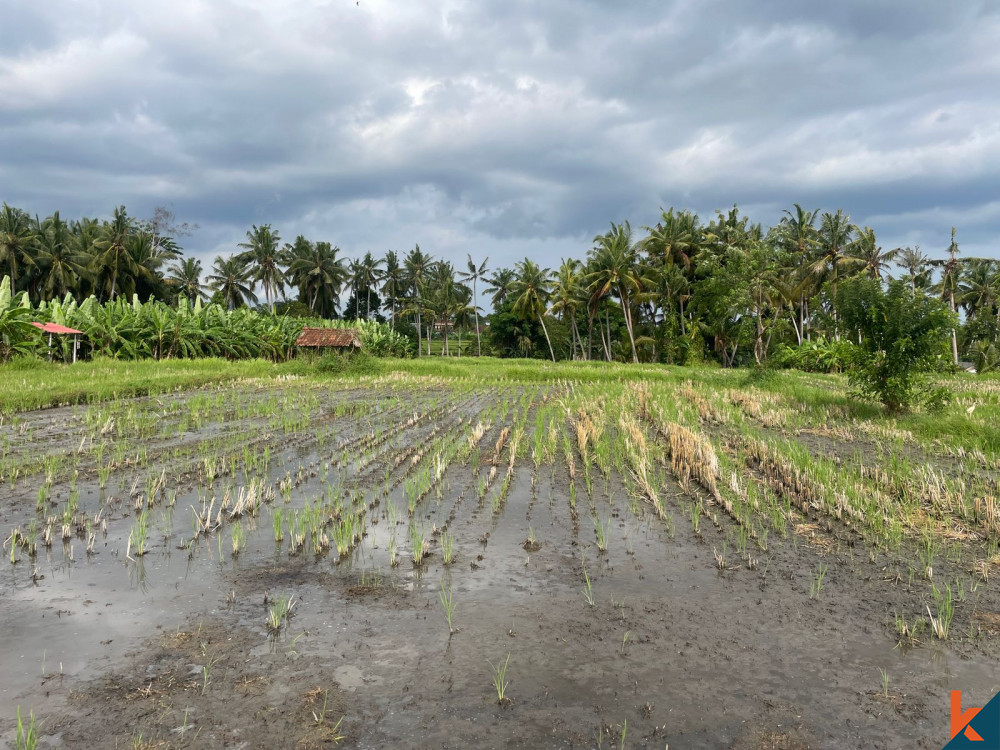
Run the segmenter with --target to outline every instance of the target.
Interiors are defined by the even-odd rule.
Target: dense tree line
[[[228,310],[259,305],[273,312],[330,319],[338,317],[383,320],[412,337],[418,352],[429,353],[431,338],[441,339],[441,355],[465,352],[517,356],[682,363],[714,357],[725,366],[776,361],[817,369],[841,368],[843,346],[861,334],[847,326],[839,309],[842,287],[867,278],[883,286],[895,275],[914,298],[940,300],[962,319],[951,331],[951,360],[970,359],[982,370],[997,366],[1000,328],[1000,263],[993,259],[962,258],[954,235],[943,259],[932,260],[917,248],[883,249],[871,228],[856,226],[842,210],[823,213],[796,205],[768,230],[734,208],[705,221],[689,211],[663,210],[656,225],[636,232],[626,220],[596,237],[584,257],[565,259],[553,269],[527,257],[510,268],[489,269],[488,260],[469,257],[462,268],[431,256],[416,246],[407,252],[346,258],[336,245],[299,236],[287,243],[271,225],[253,226],[233,254],[217,257],[206,274],[196,259],[183,258],[169,215],[137,222],[120,207],[109,221],[63,221],[57,213],[41,221],[5,204],[0,215],[0,269],[12,277],[15,291],[26,291],[33,300],[58,299],[66,293],[108,301],[120,296],[166,299],[211,300]],[[477,303],[482,289],[493,310],[487,316]]]

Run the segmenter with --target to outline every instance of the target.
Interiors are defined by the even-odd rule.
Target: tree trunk
[[[586,361],[586,353],[584,350],[582,339],[581,339],[576,321],[575,314],[571,314],[571,328],[575,337],[576,341],[579,346],[581,359]]]
[[[476,278],[473,279],[474,285],[474,311],[476,328],[477,342],[477,356],[481,357],[481,336],[478,315],[478,299]]]
[[[593,315],[588,313],[588,329],[587,352],[586,359],[588,360],[592,359],[593,353],[592,339],[593,327]]]
[[[549,349],[550,349],[550,355],[553,362],[556,362],[555,358],[554,353],[544,321],[544,314],[539,314],[539,320],[543,329]]]
[[[612,347],[610,324],[609,307],[606,305],[605,312],[605,317],[607,340],[606,353],[607,361],[610,362],[612,361],[611,351]]]
[[[791,314],[791,321],[796,337],[797,345],[801,346],[802,342],[802,334],[800,326],[800,314],[798,310],[795,306],[791,306],[790,310]]]
[[[626,297],[621,298],[627,331],[629,336],[634,364],[638,364],[638,359],[635,344],[633,328],[631,318],[631,313],[630,306]]]
[[[422,336],[421,338],[422,328],[421,314],[418,308],[417,315],[417,325],[418,343],[417,356],[421,356],[422,352]]]
[[[957,337],[956,328],[951,328],[951,344],[953,359],[953,365],[958,368],[959,361],[958,356]],[[954,314],[956,312],[954,296],[954,289],[949,289],[949,302],[951,310]]]
[[[763,355],[763,342],[764,328],[759,309],[756,313],[756,336],[754,348],[754,355],[756,364],[761,366]]]

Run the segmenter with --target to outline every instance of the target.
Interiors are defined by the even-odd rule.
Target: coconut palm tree
[[[95,254],[92,260],[92,271],[96,279],[108,279],[108,299],[114,299],[119,291],[119,275],[124,273],[127,281],[139,271],[132,253],[134,247],[130,246],[129,240],[133,233],[134,222],[127,214],[124,206],[120,206],[115,209],[112,221],[103,223],[98,238],[94,241]]]
[[[378,282],[382,278],[381,269],[383,261],[374,257],[371,252],[366,252],[358,267],[358,278],[359,282],[364,288],[366,292],[366,319],[370,318],[371,314],[371,290]]]
[[[495,312],[510,296],[512,286],[516,277],[515,273],[512,269],[502,268],[494,272],[493,276],[486,281],[491,285],[483,291],[491,295],[491,304]]]
[[[994,260],[977,258],[966,261],[958,288],[957,303],[965,309],[968,317],[972,318],[985,312],[991,315],[996,307],[998,323],[1000,322],[1000,263]]]
[[[176,262],[168,268],[169,274],[166,279],[168,283],[174,286],[178,293],[192,302],[205,298],[204,287],[201,282],[202,268],[200,260],[192,258],[186,258]]]
[[[514,301],[512,309],[513,313],[523,319],[537,318],[541,324],[550,352],[551,360],[555,361],[554,352],[544,319],[545,315],[546,305],[549,295],[551,271],[547,268],[541,268],[530,259],[526,258],[516,264],[515,272],[516,277],[510,288],[510,294]]]
[[[642,244],[649,255],[656,258],[666,267],[677,265],[683,268],[685,272],[690,270],[700,245],[700,230],[698,226],[698,216],[687,211],[677,212],[672,208],[667,211],[661,211],[661,218],[655,227],[645,227],[648,235]]]
[[[775,229],[780,244],[783,249],[792,252],[800,258],[800,262],[804,262],[810,259],[820,246],[820,240],[815,224],[819,211],[818,209],[811,211],[804,210],[800,204],[793,204],[794,212],[787,209],[783,211],[784,215],[779,224]]]
[[[575,259],[563,259],[557,272],[552,293],[552,301],[548,312],[558,314],[569,319],[573,343],[574,355],[578,345],[583,359],[588,357],[578,330],[576,319],[576,313],[583,301],[585,290],[583,282],[582,263]]]
[[[94,258],[97,252],[96,243],[100,235],[101,224],[97,219],[84,217],[79,220],[70,223],[73,239],[73,244],[76,255],[84,266],[84,273],[77,279],[77,288],[73,290],[74,294],[81,298],[97,293],[96,285],[97,279],[93,276]]]
[[[52,216],[44,220],[37,228],[37,265],[40,271],[39,288],[41,298],[46,300],[64,296],[79,283],[80,278],[86,274],[86,256],[81,254],[77,248],[73,231],[69,225],[60,218],[60,214],[57,210]]]
[[[874,230],[868,226],[858,230],[856,239],[852,242],[848,250],[848,254],[859,261],[858,266],[858,272],[871,278],[881,280],[885,277],[890,277],[888,271],[890,264],[901,251],[901,247],[885,252],[877,243]]]
[[[809,212],[796,202],[791,210],[783,210],[784,215],[778,225],[771,230],[774,243],[785,252],[787,258],[786,277],[783,281],[784,295],[789,304],[794,306],[793,324],[799,344],[808,335],[809,311],[809,302],[819,288],[822,278],[816,275],[813,268],[820,245],[819,235],[815,224],[819,214],[818,208]]]
[[[421,352],[421,335],[422,315],[426,308],[423,298],[425,285],[432,262],[431,258],[420,250],[419,244],[414,249],[407,253],[404,263],[404,287],[409,289],[410,297],[408,307],[409,313],[415,316],[418,336],[418,356]],[[428,340],[428,355],[430,342]]]
[[[0,264],[5,265],[13,286],[16,292],[20,281],[19,272],[23,265],[34,265],[31,252],[36,240],[36,234],[33,230],[29,215],[22,210],[10,206],[4,203],[0,209]]]
[[[257,304],[257,298],[253,290],[252,272],[247,262],[243,259],[241,253],[227,257],[217,256],[213,264],[213,273],[207,276],[207,280],[211,289],[221,294],[226,306],[230,310],[249,304]]]
[[[853,241],[856,228],[841,208],[834,215],[826,211],[821,217],[818,237],[820,257],[811,264],[810,271],[819,280],[825,280],[831,283],[831,293],[830,301],[835,331],[835,336],[839,341],[838,318],[836,302],[840,277],[860,268],[864,262],[848,255],[847,251]]]
[[[449,354],[449,331],[451,327],[454,315],[458,309],[464,309],[467,305],[463,298],[462,291],[466,288],[457,281],[454,267],[450,262],[438,261],[431,266],[429,277],[426,284],[426,293],[427,306],[433,311],[435,324],[443,324],[445,340],[442,350],[442,356]]]
[[[404,296],[405,280],[404,269],[396,252],[388,250],[383,260],[384,270],[382,274],[383,284],[380,291],[384,298],[383,306],[390,310],[390,322],[391,328],[395,329],[397,311]]]
[[[299,289],[300,300],[308,304],[311,312],[327,317],[335,314],[341,289],[347,276],[347,270],[342,259],[338,259],[339,248],[327,242],[312,243],[300,235],[286,253],[287,269],[287,277],[290,283]]]
[[[471,254],[467,254],[467,270],[459,273],[461,279],[472,282],[472,289],[473,301],[472,306],[475,319],[477,342],[477,356],[481,356],[481,338],[478,314],[478,297],[477,284],[478,280],[485,278],[489,257],[485,258],[483,262],[478,266],[472,261]]]
[[[687,284],[675,284],[662,287],[663,291],[672,291],[691,284],[694,277],[695,259],[702,246],[703,234],[697,215],[687,211],[677,212],[672,208],[668,211],[661,211],[661,219],[654,228],[646,227],[649,234],[641,245],[648,255],[650,268],[655,270],[664,278],[678,279],[671,269],[678,268]],[[682,336],[685,332],[685,304],[689,295],[679,294],[676,299]],[[674,300],[661,297],[660,304],[662,310],[674,304]]]
[[[594,238],[595,246],[591,252],[592,268],[585,279],[592,297],[602,298],[610,294],[617,296],[621,304],[631,348],[634,363],[638,363],[632,315],[632,307],[645,288],[646,282],[638,266],[638,245],[632,240],[632,232],[629,221],[619,224],[612,223],[610,231]]]
[[[129,254],[135,264],[134,276],[124,278],[121,290],[123,294],[138,294],[144,298],[154,297],[165,298],[170,296],[169,286],[165,280],[161,269],[169,261],[179,259],[180,252],[175,242],[163,242],[163,238],[157,239],[154,234],[146,229],[139,227],[128,238],[128,246]]]
[[[917,247],[913,248],[907,247],[902,249],[897,256],[897,264],[906,271],[911,287],[911,291],[915,296],[918,286],[922,288],[930,284],[930,259]]]
[[[240,256],[242,261],[248,264],[254,286],[259,282],[264,290],[266,303],[274,315],[274,300],[278,293],[284,291],[285,277],[281,267],[283,260],[283,253],[279,248],[280,236],[268,223],[259,227],[255,224],[246,234],[246,241],[238,245],[246,250]]]
[[[948,304],[952,312],[956,313],[956,296],[959,290],[959,281],[961,273],[961,263],[957,256],[960,251],[956,239],[956,228],[952,227],[950,244],[947,250],[948,258],[944,260],[934,260],[929,263],[933,266],[940,267],[942,271],[941,279],[934,288]],[[953,327],[951,333],[952,344],[953,366],[958,367],[957,332]]]

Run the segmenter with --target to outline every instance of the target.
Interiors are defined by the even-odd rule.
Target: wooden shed
[[[296,342],[296,346],[300,347],[311,348],[357,349],[361,348],[360,337],[356,329],[333,329],[309,327],[304,327]]]

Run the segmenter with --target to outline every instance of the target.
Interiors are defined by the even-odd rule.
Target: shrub
[[[843,284],[838,295],[838,305],[845,331],[860,333],[860,343],[852,346],[852,366],[848,372],[849,381],[857,388],[862,397],[881,402],[891,414],[906,411],[919,402],[933,406],[942,404],[948,394],[945,390],[928,386],[922,374],[941,368],[946,361],[947,342],[951,330],[956,324],[955,317],[941,301],[913,293],[907,285],[898,281],[891,281],[886,290],[878,280],[863,278]]]
[[[829,340],[823,337],[819,337],[813,340],[806,340],[796,347],[786,346],[779,352],[776,359],[779,366],[797,369],[809,372],[819,372],[826,373],[843,372],[850,364],[852,356],[852,345],[848,342],[843,341]]]

